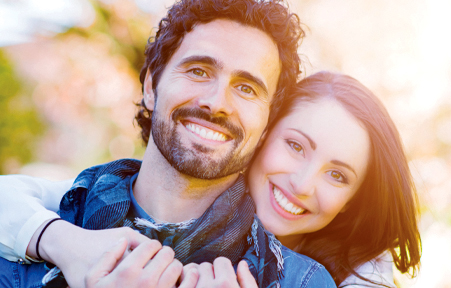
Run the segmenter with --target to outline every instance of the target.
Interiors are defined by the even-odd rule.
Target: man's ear
[[[144,89],[143,93],[144,101],[145,104],[147,109],[152,111],[154,110],[155,98],[154,92],[152,86],[152,78],[151,73],[148,69],[146,75],[144,82]]]

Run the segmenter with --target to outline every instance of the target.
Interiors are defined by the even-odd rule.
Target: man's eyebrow
[[[317,144],[312,140],[310,136],[300,130],[296,129],[290,129],[293,130],[303,135],[308,141],[310,145],[313,150],[316,150]]]
[[[223,63],[212,57],[208,56],[197,55],[193,55],[183,59],[182,60],[179,64],[179,66],[192,63],[201,63],[205,64],[210,65],[218,69],[222,69],[223,67]]]
[[[349,165],[341,161],[337,160],[331,160],[331,163],[345,167],[352,171],[355,175],[357,178],[357,174],[353,168]]]
[[[236,77],[243,78],[255,83],[257,85],[261,88],[266,95],[268,95],[268,90],[266,86],[263,81],[259,78],[246,71],[240,70],[236,70],[238,71],[234,71],[233,75]]]

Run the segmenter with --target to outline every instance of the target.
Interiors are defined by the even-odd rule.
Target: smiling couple
[[[392,260],[402,272],[417,267],[419,260],[419,237],[416,225],[414,193],[399,136],[388,114],[372,93],[351,77],[324,72],[313,75],[296,84],[300,61],[296,51],[303,33],[297,16],[290,13],[282,1],[238,0],[183,0],[174,4],[160,23],[155,39],[146,48],[146,61],[139,76],[143,86],[143,97],[136,121],[142,129],[142,137],[147,146],[143,160],[124,159],[86,169],[74,181],[55,183],[24,176],[1,176],[1,256],[9,260],[0,259],[0,283],[7,287],[40,287],[42,279],[47,287],[179,287],[333,287],[339,284],[355,284],[359,281],[392,286]],[[376,232],[360,234],[369,229],[370,222]],[[307,254],[315,260],[294,252],[288,248]],[[367,267],[378,269],[378,273],[369,273]],[[59,210],[58,214],[48,211],[44,207]],[[42,263],[23,264],[45,259]],[[401,247],[399,255],[393,251]],[[66,221],[53,221],[60,217]]]

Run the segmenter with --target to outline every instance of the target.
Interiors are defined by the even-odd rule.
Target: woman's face
[[[321,99],[314,102],[305,102],[297,104],[293,111],[277,123],[275,127],[269,133],[260,152],[251,166],[249,177],[250,190],[257,207],[257,214],[266,228],[271,232],[280,237],[317,231],[330,223],[337,214],[346,209],[346,204],[354,195],[363,181],[370,156],[370,143],[368,133],[356,118],[335,100],[327,99]]]

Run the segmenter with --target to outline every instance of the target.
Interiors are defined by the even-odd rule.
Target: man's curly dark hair
[[[205,24],[217,19],[225,19],[235,21],[244,25],[259,29],[269,35],[278,46],[279,56],[282,66],[278,82],[277,90],[272,101],[269,124],[276,115],[281,102],[284,90],[295,84],[300,72],[300,60],[297,50],[304,33],[297,15],[289,12],[287,6],[283,0],[180,0],[169,9],[167,15],[160,22],[155,37],[150,37],[145,51],[146,59],[140,73],[140,80],[144,88],[144,83],[147,71],[151,73],[153,90],[155,91],[163,71],[172,56],[181,44],[185,36],[199,23]],[[141,136],[146,145],[150,135],[152,111],[145,106],[144,99],[138,104],[139,110],[134,118],[142,129]]]

